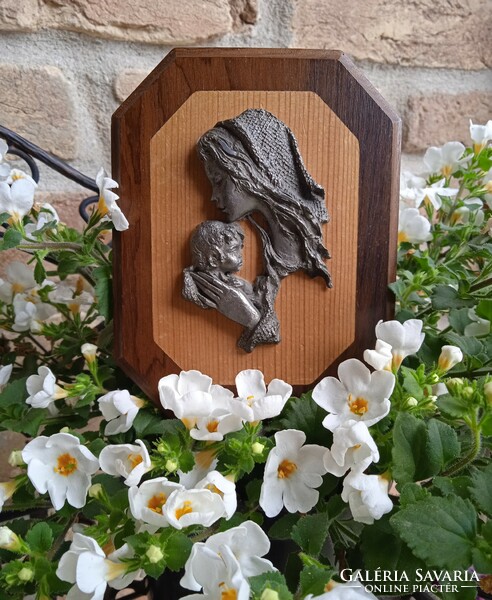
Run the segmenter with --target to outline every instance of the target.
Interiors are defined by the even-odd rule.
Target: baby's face
[[[243,242],[239,236],[233,238],[229,241],[224,243],[222,250],[222,256],[220,264],[220,270],[226,273],[235,272],[239,271],[243,264],[242,254]]]

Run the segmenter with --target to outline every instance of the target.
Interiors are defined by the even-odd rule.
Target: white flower
[[[484,176],[482,182],[485,193],[483,197],[486,202],[490,205],[492,202],[492,166]],[[489,226],[489,233],[490,231],[490,224]]]
[[[8,482],[4,482],[0,483],[0,512],[2,511],[4,503],[12,497],[17,488],[18,484],[14,481],[10,481]]]
[[[49,368],[45,366],[38,367],[38,374],[29,376],[26,382],[26,388],[29,395],[25,402],[35,408],[48,408],[52,414],[56,414],[57,412],[54,402],[59,399],[64,398],[69,394],[66,391],[56,384],[56,380],[55,376]]]
[[[8,176],[10,172],[10,167],[8,163],[4,162],[4,158],[8,151],[8,144],[2,139],[0,139],[0,181],[5,180]]]
[[[36,283],[33,272],[27,265],[19,261],[11,261],[6,268],[6,280],[0,279],[0,300],[10,303],[16,294],[29,291],[36,287]]]
[[[123,231],[128,229],[129,225],[128,221],[116,202],[119,198],[119,196],[110,190],[118,187],[118,183],[112,179],[108,177],[106,171],[101,167],[96,177],[96,181],[99,191],[98,211],[103,217],[109,215],[110,220],[112,221],[117,231]]]
[[[197,483],[203,479],[210,472],[216,468],[218,461],[215,456],[215,452],[212,450],[204,450],[199,452],[194,453],[195,464],[191,471],[184,473],[178,470],[177,473],[179,477],[179,482],[187,489],[195,488]]]
[[[85,359],[88,364],[92,363],[96,360],[97,352],[98,350],[96,345],[90,343],[86,343],[81,346],[81,353],[82,355]]]
[[[2,366],[0,368],[0,393],[1,393],[7,384],[9,380],[12,373],[13,368],[13,364]]]
[[[483,149],[492,138],[492,120],[490,120],[484,125],[473,124],[472,120],[470,118],[470,136],[474,144],[474,152],[477,154]]]
[[[20,293],[14,297],[13,304],[15,319],[12,329],[17,332],[30,331],[34,333],[39,333],[46,322],[57,313],[56,309],[51,305],[46,303],[40,302],[38,296],[33,289],[29,294]]]
[[[225,509],[225,515],[227,520],[233,516],[237,508],[237,500],[235,483],[225,477],[219,472],[214,470],[209,472],[203,479],[196,484],[195,489],[207,489],[214,493],[219,494],[223,501]]]
[[[163,513],[167,519],[170,525],[177,529],[181,529],[196,524],[201,525],[205,527],[209,527],[225,514],[225,505],[220,495],[207,489],[184,490],[173,492],[166,503],[163,508]]]
[[[191,590],[198,591],[203,587],[207,586],[208,577],[200,579],[200,574],[210,572],[215,560],[213,555],[221,557],[221,551],[225,546],[230,550],[237,561],[244,577],[251,577],[270,571],[276,570],[270,561],[262,557],[270,551],[270,539],[258,525],[252,521],[247,521],[224,532],[217,533],[209,537],[206,542],[198,542],[193,545],[191,553],[185,565],[185,573],[180,582],[181,586]]]
[[[431,225],[428,219],[421,215],[418,209],[414,208],[405,208],[399,212],[398,237],[398,243],[410,242],[419,244],[429,240],[431,237],[430,233]]]
[[[117,475],[125,477],[124,483],[128,486],[134,486],[138,485],[143,475],[152,468],[150,457],[147,449],[145,445],[141,440],[137,439],[134,444],[109,445],[104,448],[99,455],[100,467],[106,473],[112,475]]]
[[[306,437],[303,431],[289,429],[275,433],[276,446],[270,451],[265,467],[264,478],[260,494],[259,504],[268,517],[274,517],[282,510],[283,506],[290,512],[307,512],[318,502],[319,494],[316,489],[322,484],[322,476],[327,472],[322,461],[327,449],[321,446],[311,444],[303,446]]]
[[[41,229],[50,223],[57,224],[60,220],[57,212],[51,204],[47,203],[44,203],[39,206],[35,204],[33,208],[38,211],[37,220],[33,223],[28,223],[25,227],[25,231],[28,237],[34,241],[38,238],[33,234]]]
[[[379,462],[379,451],[367,427],[364,422],[351,420],[336,428],[333,434],[333,444],[330,450],[324,455],[324,463],[327,471],[332,474],[338,477],[342,476],[350,469],[355,467],[362,472],[373,462]]]
[[[364,585],[355,580],[341,584],[332,580],[325,587],[328,591],[318,596],[314,596],[310,593],[304,600],[378,600],[376,596],[365,590]]]
[[[94,291],[92,287],[82,277],[78,277],[74,283],[66,280],[57,285],[55,289],[48,294],[49,298],[52,303],[61,304],[65,304],[73,314],[78,314],[83,307],[88,307],[95,302]]]
[[[15,179],[11,185],[3,181],[0,181],[0,214],[5,212],[11,215],[12,221],[21,221],[24,216],[31,210],[34,202],[34,193],[37,186],[33,181],[26,178]]]
[[[440,396],[448,393],[448,389],[445,383],[440,382],[432,386],[432,393],[436,398]]]
[[[467,337],[477,337],[484,336],[489,334],[491,329],[491,322],[487,319],[478,316],[474,308],[470,308],[468,312],[468,316],[472,323],[468,324],[464,329],[464,335]]]
[[[115,390],[108,393],[98,399],[99,408],[105,420],[108,421],[104,431],[105,435],[114,435],[128,431],[131,427],[137,415],[139,410],[144,404],[143,400],[131,395],[127,390]]]
[[[362,523],[371,524],[392,510],[393,506],[392,502],[388,495],[389,483],[387,479],[380,475],[367,475],[358,470],[352,470],[345,478],[343,484],[342,499],[349,504],[354,520]]]
[[[292,396],[292,386],[279,379],[273,379],[270,383],[267,390],[262,372],[258,370],[251,369],[241,371],[236,377],[235,381],[239,398],[245,405],[247,412],[245,417],[247,421],[252,422],[274,417],[280,414],[287,401]]]
[[[425,187],[425,178],[413,175],[410,171],[403,171],[400,176],[400,200],[403,206],[407,207],[416,208],[420,203],[418,199],[419,197],[419,190]]]
[[[56,510],[60,510],[66,501],[72,506],[80,508],[85,505],[87,492],[91,483],[91,477],[99,468],[98,460],[85,446],[81,445],[79,439],[71,434],[59,433],[49,437],[39,436],[27,444],[22,453],[23,460],[28,466],[27,474],[33,485],[40,494],[49,493],[52,504]]]
[[[466,162],[471,158],[470,156],[462,158],[465,148],[461,142],[447,142],[443,147],[430,147],[426,152],[423,159],[424,163],[431,173],[440,173],[447,179]]]
[[[112,553],[107,557],[95,540],[80,533],[74,533],[73,540],[70,548],[60,559],[56,574],[59,579],[75,584],[68,593],[67,600],[103,600],[107,585],[119,590],[125,588],[136,579],[141,579],[144,575],[143,571],[137,571],[125,575],[127,566],[121,559],[133,557],[133,552],[126,544]]]
[[[333,377],[326,377],[314,388],[312,397],[315,402],[330,413],[323,421],[323,425],[332,432],[348,420],[364,421],[367,426],[372,425],[386,416],[390,409],[389,398],[393,390],[395,382],[394,375],[387,371],[377,371],[371,374],[369,370],[363,363],[356,359],[350,359],[341,363],[338,368],[338,374],[340,381]]]
[[[441,371],[447,371],[463,360],[463,354],[460,348],[450,345],[446,345],[441,348],[441,353],[438,360],[438,369]]]
[[[250,588],[247,580],[242,572],[238,562],[230,548],[224,544],[220,549],[220,553],[216,553],[205,547],[195,562],[194,567],[194,576],[203,588],[204,595],[196,594],[192,594],[184,597],[182,600],[248,600],[250,595]]]
[[[172,411],[178,419],[182,421],[195,439],[211,440],[223,438],[223,433],[236,430],[241,428],[238,419],[228,419],[222,424],[221,429],[216,436],[209,435],[216,433],[220,423],[219,416],[224,420],[227,414],[232,414],[233,394],[221,386],[212,385],[212,379],[196,370],[182,371],[179,375],[174,374],[161,378],[158,385],[160,401],[164,409]],[[195,427],[196,431],[191,432]]]
[[[182,485],[170,481],[164,477],[160,477],[143,482],[139,487],[134,486],[130,487],[128,494],[131,514],[136,519],[158,528],[167,527],[169,523],[163,509],[171,494],[176,491],[184,489]]]
[[[364,351],[363,356],[365,361],[376,370],[391,370],[392,362],[393,358],[391,345],[382,340],[378,339],[376,342],[375,349],[373,350],[368,349]]]
[[[446,197],[450,197],[454,196],[458,193],[458,189],[446,187],[445,184],[445,179],[441,179],[430,186],[419,190],[417,197],[417,202],[416,206],[419,207],[424,202],[429,202],[433,206],[435,210],[439,210],[441,208],[442,204],[441,196]]]
[[[241,417],[243,406],[236,400],[234,400],[232,392],[218,385],[212,385],[210,389],[210,393],[212,401],[212,410],[207,416],[189,415],[184,417],[183,421],[187,427],[193,425],[190,430],[190,436],[194,439],[201,441],[221,441],[225,434],[240,430],[243,425],[243,421]],[[235,414],[230,411],[236,409]]]
[[[420,348],[424,340],[425,336],[422,332],[423,321],[416,319],[409,319],[403,323],[393,320],[384,322],[380,321],[377,325],[375,331],[377,339],[385,342],[391,346],[393,359],[392,364],[393,369],[398,369],[405,357],[416,353]]]

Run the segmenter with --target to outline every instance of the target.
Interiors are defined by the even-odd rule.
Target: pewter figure
[[[249,352],[259,343],[275,343],[280,341],[279,324],[273,305],[282,279],[289,274],[302,269],[312,277],[321,276],[328,287],[332,287],[331,278],[324,261],[330,256],[322,241],[321,225],[328,221],[323,188],[315,182],[304,166],[295,137],[290,129],[274,115],[263,109],[249,109],[236,117],[219,123],[201,137],[198,143],[198,151],[213,189],[212,198],[229,223],[246,218],[254,225],[262,240],[264,271],[253,283],[250,304],[259,311],[259,318],[247,325],[238,342],[239,346]],[[230,318],[242,323],[246,294],[233,295],[225,282],[218,283],[217,277],[189,272],[202,305],[212,306]],[[264,217],[266,228],[253,216],[257,212]],[[227,302],[222,299],[227,296]]]

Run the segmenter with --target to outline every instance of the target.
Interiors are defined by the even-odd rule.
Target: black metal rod
[[[65,177],[77,183],[82,186],[95,192],[99,191],[95,180],[85,175],[65,162],[42,149],[38,146],[27,140],[4,126],[0,125],[0,137],[3,137],[9,145],[26,153],[39,160]]]

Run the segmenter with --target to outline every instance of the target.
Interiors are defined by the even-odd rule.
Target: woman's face
[[[259,201],[253,196],[242,190],[235,185],[230,175],[224,170],[217,166],[206,163],[206,169],[207,175],[212,185],[212,199],[217,205],[220,210],[224,212],[227,222],[233,222],[242,219],[252,212],[260,209]]]

